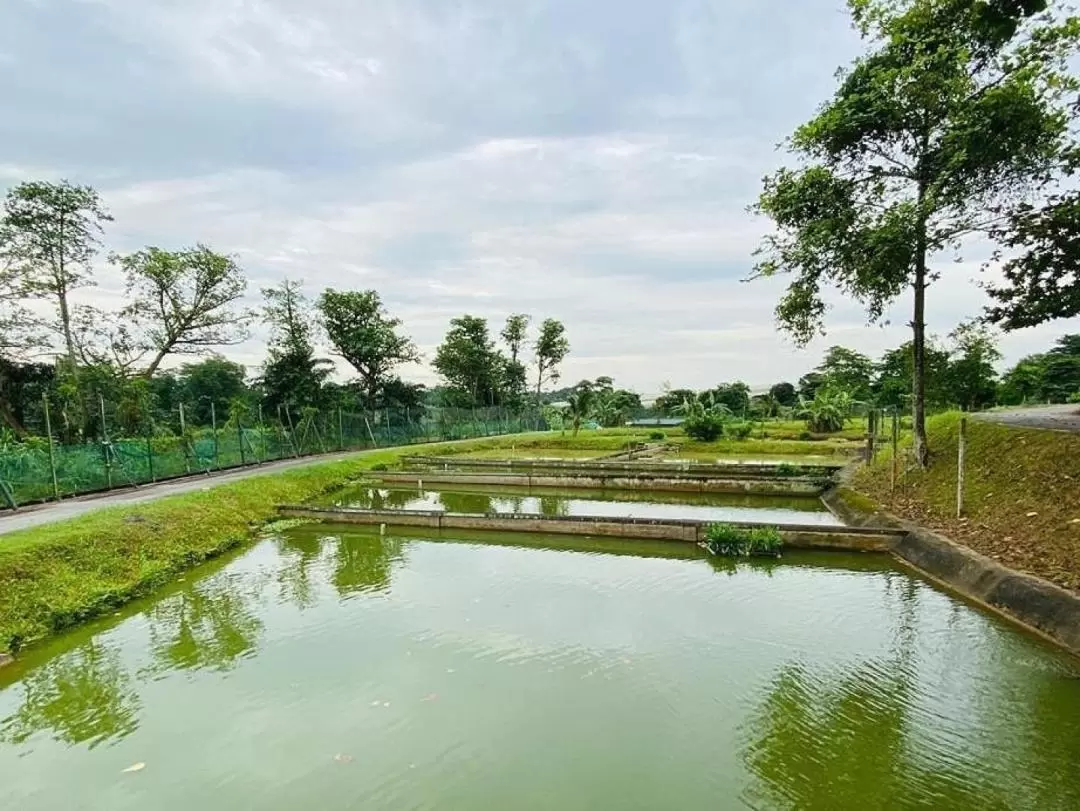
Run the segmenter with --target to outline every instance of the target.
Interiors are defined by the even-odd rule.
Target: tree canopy
[[[822,288],[833,286],[865,305],[870,320],[882,319],[887,306],[906,289],[912,290],[913,409],[916,459],[923,465],[929,460],[925,434],[926,291],[942,271],[929,264],[938,253],[956,248],[971,234],[991,233],[1000,219],[992,215],[1051,179],[1069,149],[1067,96],[1076,86],[1066,69],[1080,26],[1075,19],[1043,14],[1046,2],[983,2],[979,0],[849,0],[850,13],[869,50],[840,75],[838,90],[813,119],[797,129],[788,145],[801,164],[768,177],[756,209],[773,220],[778,230],[763,241],[756,270],[757,276],[794,275],[776,311],[779,322],[803,344],[820,332],[826,309]]]

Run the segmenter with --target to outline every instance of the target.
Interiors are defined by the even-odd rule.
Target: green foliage
[[[1065,335],[1046,353],[1026,357],[1004,375],[998,390],[998,401],[1006,405],[1016,405],[1032,402],[1065,403],[1072,393],[1080,389],[1080,335]]]
[[[570,352],[570,345],[565,333],[565,326],[559,321],[549,317],[543,322],[533,347],[537,366],[537,380],[536,393],[539,395],[545,382],[556,382],[559,378],[559,366]]]
[[[737,422],[729,422],[724,425],[724,435],[730,438],[738,440],[744,440],[748,439],[753,429],[752,423],[743,421]]]
[[[199,425],[211,425],[211,403],[219,423],[224,423],[231,401],[247,394],[245,383],[246,371],[242,365],[229,361],[218,355],[213,355],[197,363],[184,364],[179,370],[178,379],[183,401],[188,405],[191,423]]]
[[[235,258],[216,253],[203,244],[190,248],[172,252],[152,247],[124,256],[114,256],[112,260],[124,270],[127,280],[127,294],[134,298],[121,315],[143,329],[147,348],[154,354],[144,374],[151,377],[168,354],[197,354],[211,347],[240,343],[248,337],[248,326],[253,316],[251,312],[237,306],[247,290],[247,281]]]
[[[795,414],[801,418],[805,419],[809,430],[818,433],[833,433],[841,431],[850,417],[855,401],[849,393],[841,389],[823,387],[818,389],[813,400],[802,400]]]
[[[661,441],[666,439],[666,434],[662,431],[651,431],[648,436],[650,440],[655,441]]]
[[[573,436],[577,437],[583,421],[590,417],[596,404],[597,396],[589,383],[583,383],[567,398],[567,405],[564,411],[565,417],[569,420],[573,430]]]
[[[760,527],[740,527],[724,523],[713,523],[707,528],[705,546],[713,555],[732,557],[747,557],[751,556],[780,557],[783,546],[783,541],[779,530],[775,527],[764,526]]]
[[[63,337],[69,362],[74,365],[77,359],[72,324],[73,314],[69,294],[74,290],[92,283],[92,260],[97,250],[104,223],[112,219],[102,204],[96,191],[92,187],[74,185],[65,180],[58,182],[33,181],[19,184],[7,192],[0,222],[0,267],[11,268],[17,275],[21,290],[29,295],[52,300],[57,309],[56,331]]]
[[[450,320],[450,327],[442,343],[438,348],[432,364],[446,382],[447,405],[469,407],[501,404],[504,399],[504,382],[507,358],[499,352],[490,336],[486,318],[464,315]]]
[[[852,14],[870,49],[839,76],[839,88],[813,119],[798,128],[789,142],[800,168],[782,169],[767,179],[756,210],[772,218],[778,231],[764,239],[756,272],[765,277],[786,273],[794,276],[776,311],[779,322],[802,344],[819,334],[826,309],[821,290],[830,285],[865,305],[870,321],[880,320],[887,306],[906,289],[913,290],[915,452],[920,464],[928,462],[924,420],[925,288],[938,277],[928,263],[939,252],[957,247],[970,234],[987,233],[995,218],[986,216],[1046,183],[1071,153],[1068,106],[1076,86],[1067,69],[1080,27],[1075,20],[1034,15],[1034,7],[930,0],[850,0]]]
[[[875,368],[874,362],[867,356],[854,350],[841,346],[833,346],[828,349],[822,363],[814,370],[819,376],[819,384],[835,389],[847,391],[857,400],[868,401],[871,395],[871,386],[874,378]]]
[[[802,469],[800,466],[791,464],[786,462],[781,462],[776,468],[776,472],[778,476],[787,477],[792,477],[802,475]]]
[[[369,404],[374,404],[394,369],[401,364],[419,361],[420,355],[410,338],[398,333],[402,322],[387,313],[376,291],[337,291],[328,288],[319,299],[318,307],[326,332],[336,352],[359,373],[362,390]]]

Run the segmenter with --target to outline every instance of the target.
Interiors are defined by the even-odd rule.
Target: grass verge
[[[969,418],[966,458],[965,517],[956,518],[957,455],[960,413],[947,413],[928,420],[928,438],[934,461],[928,471],[908,470],[902,474],[894,492],[890,485],[892,461],[888,451],[871,467],[861,469],[852,480],[853,487],[893,513],[937,531],[1016,570],[1028,572],[1075,591],[1080,591],[1080,435],[1005,426]]]
[[[110,610],[163,585],[185,570],[246,541],[260,524],[274,517],[276,504],[303,501],[335,488],[375,465],[393,465],[404,454],[442,451],[449,446],[436,444],[362,452],[348,459],[273,472],[187,494],[172,496],[143,504],[103,509],[74,519],[0,535],[0,652],[17,652],[19,648]],[[449,447],[466,448],[472,443],[462,442]]]

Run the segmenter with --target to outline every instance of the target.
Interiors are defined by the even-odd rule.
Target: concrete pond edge
[[[1080,597],[1056,585],[1035,576],[1017,571],[935,532],[891,514],[865,496],[841,484],[826,491],[821,498],[827,507],[850,526],[904,529],[906,534],[897,540],[891,551],[894,556],[932,581],[1013,622],[1075,655],[1080,656]]]

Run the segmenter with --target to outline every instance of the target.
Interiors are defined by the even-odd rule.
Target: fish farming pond
[[[281,522],[252,544],[191,571],[161,592],[27,651],[0,674],[0,765],[6,806],[26,811],[93,809],[377,808],[382,809],[593,809],[1080,808],[1080,667],[1077,660],[933,585],[885,555],[788,550],[780,560],[714,558],[694,544],[619,538]],[[364,482],[320,499],[317,506],[354,509],[624,517],[836,526],[840,523],[815,497],[500,487],[411,487]]]

